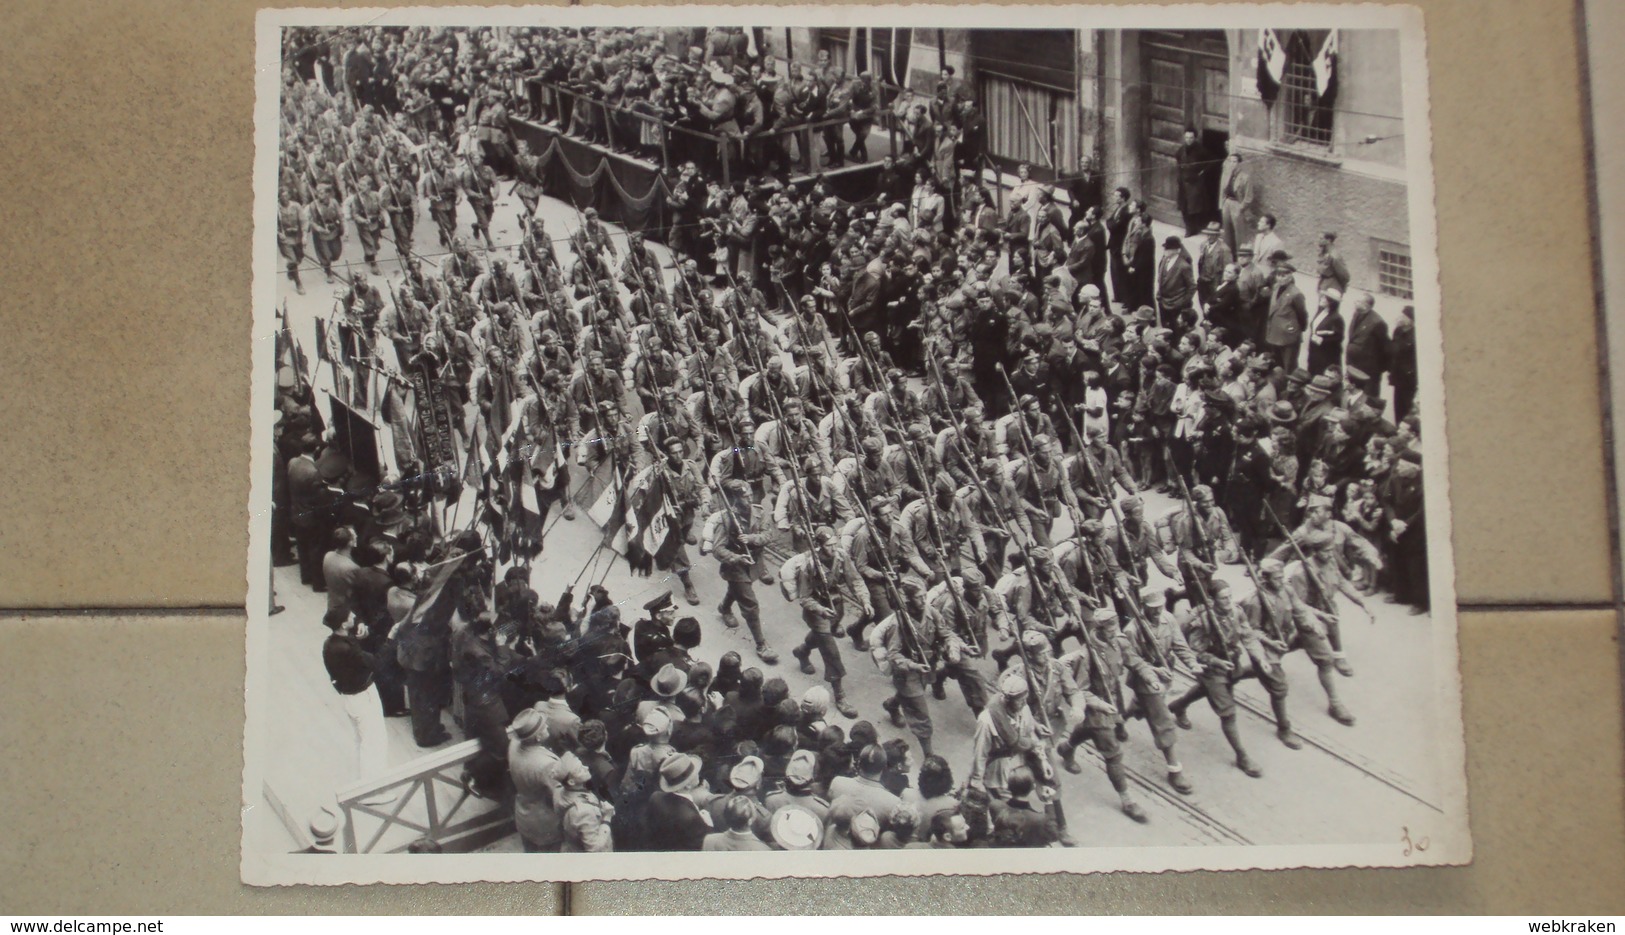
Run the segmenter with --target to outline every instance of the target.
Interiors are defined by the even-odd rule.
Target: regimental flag
[[[1337,79],[1337,68],[1339,51],[1338,38],[1338,30],[1330,30],[1312,64],[1316,82],[1316,91],[1322,107],[1328,108],[1332,106],[1335,100],[1338,88]]]
[[[678,545],[677,528],[664,473],[657,465],[652,465],[637,473],[626,496],[625,523],[627,546],[624,554],[633,573],[648,576],[654,567],[667,570]]]
[[[1257,72],[1257,84],[1260,95],[1267,106],[1271,106],[1277,98],[1284,75],[1287,58],[1286,52],[1275,30],[1271,28],[1264,28],[1259,30]]]
[[[467,558],[476,553],[468,553],[429,567],[427,580],[420,592],[402,628],[401,637],[403,643],[408,644],[408,652],[418,648],[413,641],[417,636],[421,624],[426,621],[443,626],[449,624],[457,606],[457,596],[446,586]],[[433,640],[433,627],[423,633],[422,640]]]

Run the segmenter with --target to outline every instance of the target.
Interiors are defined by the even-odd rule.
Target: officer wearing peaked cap
[[[634,624],[632,635],[632,646],[635,657],[641,663],[669,650],[676,649],[672,634],[672,626],[676,619],[677,609],[670,590],[666,590],[643,605],[647,615]]]

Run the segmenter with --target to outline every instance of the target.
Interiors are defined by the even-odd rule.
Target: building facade
[[[1391,30],[1336,30],[1336,96],[1328,107],[1318,92],[1314,61],[1327,46],[1328,30],[1275,29],[1286,58],[1278,94],[1267,104],[1258,82],[1260,30],[965,30],[842,28],[770,30],[764,41],[781,60],[812,62],[820,54],[929,95],[945,66],[974,94],[988,120],[990,169],[1009,171],[1024,161],[1040,179],[1075,177],[1085,157],[1095,160],[1107,191],[1121,185],[1148,202],[1155,219],[1179,224],[1174,156],[1186,127],[1194,129],[1211,158],[1210,197],[1217,205],[1220,162],[1227,152],[1240,152],[1256,191],[1256,210],[1276,215],[1279,235],[1302,266],[1312,268],[1320,232],[1334,231],[1356,288],[1408,302],[1412,291],[1399,33]]]

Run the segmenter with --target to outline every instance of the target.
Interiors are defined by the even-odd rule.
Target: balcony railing
[[[421,837],[431,839],[447,851],[471,851],[513,833],[512,812],[504,803],[472,796],[461,782],[463,766],[479,752],[479,741],[468,740],[416,759],[378,777],[358,781],[338,793],[338,803],[344,817],[343,853],[402,852]],[[370,805],[363,802],[394,792],[394,802],[384,805]]]

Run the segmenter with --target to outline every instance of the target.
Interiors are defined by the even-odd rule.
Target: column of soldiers
[[[950,681],[977,721],[964,787],[1002,802],[1032,797],[1065,839],[1056,767],[1078,774],[1083,747],[1097,753],[1126,816],[1146,822],[1122,759],[1134,719],[1143,719],[1176,793],[1194,790],[1176,750],[1192,704],[1205,697],[1245,774],[1261,776],[1236,727],[1235,685],[1256,678],[1269,696],[1280,742],[1297,749],[1281,657],[1301,648],[1315,663],[1331,717],[1353,725],[1336,685],[1354,671],[1343,650],[1341,596],[1359,608],[1380,585],[1417,607],[1426,607],[1418,420],[1385,420],[1380,371],[1323,359],[1314,371],[1279,367],[1230,301],[1238,276],[1228,263],[1211,295],[1158,293],[1159,308],[1107,301],[1106,221],[1093,209],[1070,231],[1041,185],[1015,200],[1020,225],[926,224],[904,203],[878,211],[833,205],[822,187],[763,186],[728,205],[762,221],[760,239],[708,283],[694,258],[675,252],[671,271],[636,233],[620,240],[589,210],[556,238],[536,212],[541,181],[519,178],[521,243],[497,249],[490,236],[501,150],[448,143],[311,86],[285,100],[279,240],[296,288],[306,235],[325,273],[341,258],[345,219],[375,274],[380,239],[393,239],[404,281],[380,289],[354,274],[341,306],[388,368],[427,367],[457,408],[456,435],[488,468],[481,480],[503,543],[499,558],[521,570],[543,550],[552,508],[571,520],[585,477],[603,477],[632,504],[658,480],[671,510],[672,545],[654,560],[679,579],[687,605],[698,606],[691,545],[712,560],[727,590],[714,618],[727,629],[745,624],[763,666],[780,662],[762,627],[759,583],[797,606],[806,634],[789,652],[802,672],[828,682],[828,703],[848,719],[859,715],[847,688],[854,650],[893,681],[883,713],[933,757],[933,703],[946,703]],[[669,700],[657,678],[676,642],[669,599],[625,635],[638,689]],[[438,230],[439,261],[412,254],[414,220],[426,212]],[[1274,257],[1268,305],[1292,303],[1290,258]],[[395,451],[404,473],[424,465],[405,429]],[[1222,565],[1243,565],[1253,589],[1243,597],[1218,573]],[[296,501],[310,501],[310,470],[288,472]],[[1167,516],[1147,516],[1148,500],[1168,494],[1177,504]],[[776,263],[754,248],[781,229]],[[926,189],[937,183],[928,160],[913,163]],[[298,436],[294,461],[314,454],[313,438]],[[319,530],[299,538],[299,553],[321,547]],[[1182,246],[1170,237],[1166,267],[1178,266]],[[1343,298],[1335,284],[1321,293],[1321,309]],[[649,752],[646,772],[668,773]]]

